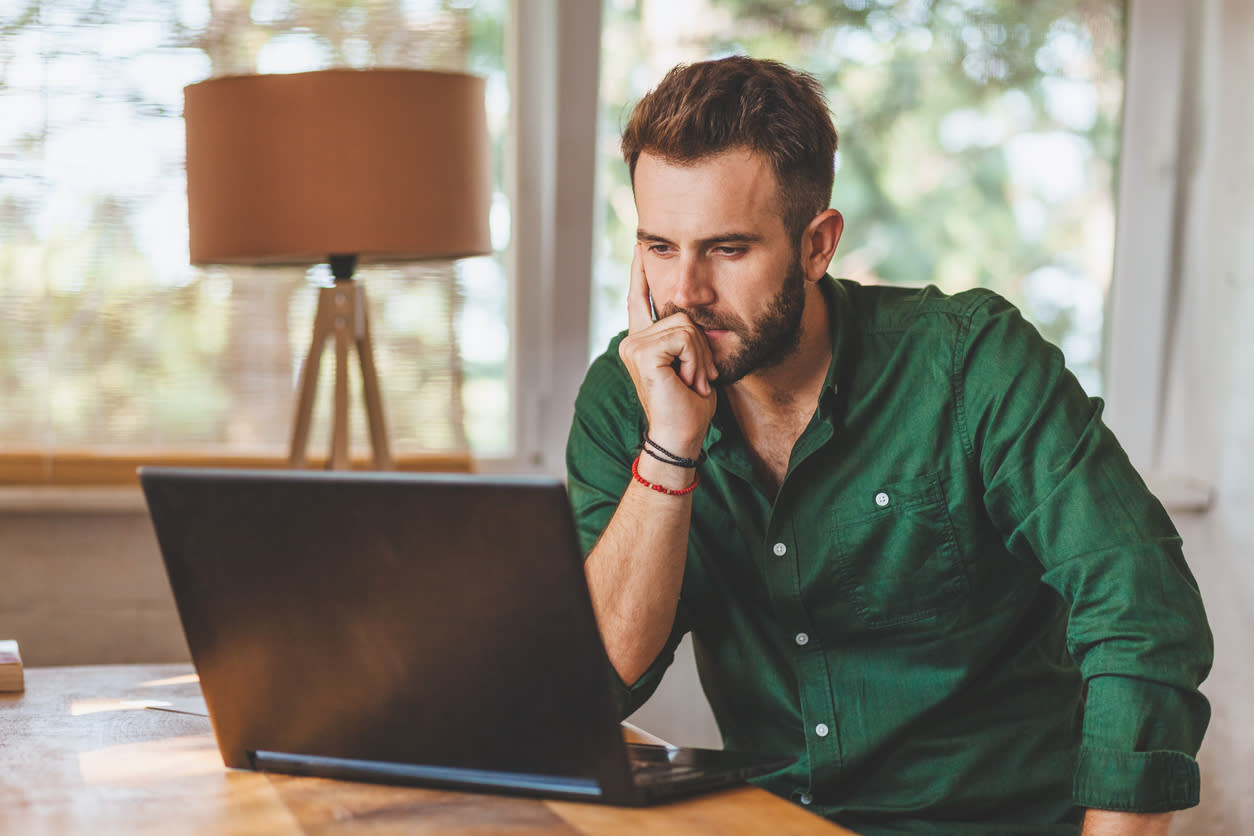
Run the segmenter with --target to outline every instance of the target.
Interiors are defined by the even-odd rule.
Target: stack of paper
[[[15,692],[24,690],[24,682],[23,669],[18,644],[15,640],[0,640],[0,692]]]

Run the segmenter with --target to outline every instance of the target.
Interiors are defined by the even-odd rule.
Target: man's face
[[[718,385],[725,385],[786,359],[798,346],[805,299],[805,282],[799,255],[782,222],[776,179],[766,157],[737,148],[683,166],[644,153],[638,158],[633,185],[639,219],[638,233],[646,279],[660,317],[683,311],[706,334],[719,372]]]

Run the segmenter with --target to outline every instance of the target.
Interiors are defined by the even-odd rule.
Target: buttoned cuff
[[[1200,775],[1197,760],[1184,753],[1173,751],[1128,752],[1096,747],[1081,747],[1073,787],[1074,800],[1077,806],[1125,812],[1158,813],[1191,807],[1198,804],[1200,793]]]

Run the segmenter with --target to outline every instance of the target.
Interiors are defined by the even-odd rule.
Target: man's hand
[[[1167,836],[1172,813],[1151,814],[1118,812],[1098,809],[1088,809],[1085,815],[1082,832],[1082,836]]]
[[[717,376],[709,343],[702,331],[685,314],[677,313],[655,323],[652,318],[649,290],[642,259],[641,246],[637,244],[633,258],[628,298],[629,332],[620,344],[619,353],[632,379],[647,418],[650,436],[657,443],[679,455],[696,458],[718,401],[711,383]]]

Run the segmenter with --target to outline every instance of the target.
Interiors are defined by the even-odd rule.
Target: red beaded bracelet
[[[632,468],[632,475],[635,480],[646,487],[657,492],[673,496],[682,496],[693,492],[697,487],[699,483],[699,476],[694,473],[694,479],[693,483],[682,489],[670,489],[660,485],[650,482],[642,477],[638,471],[639,456],[633,461]]]

